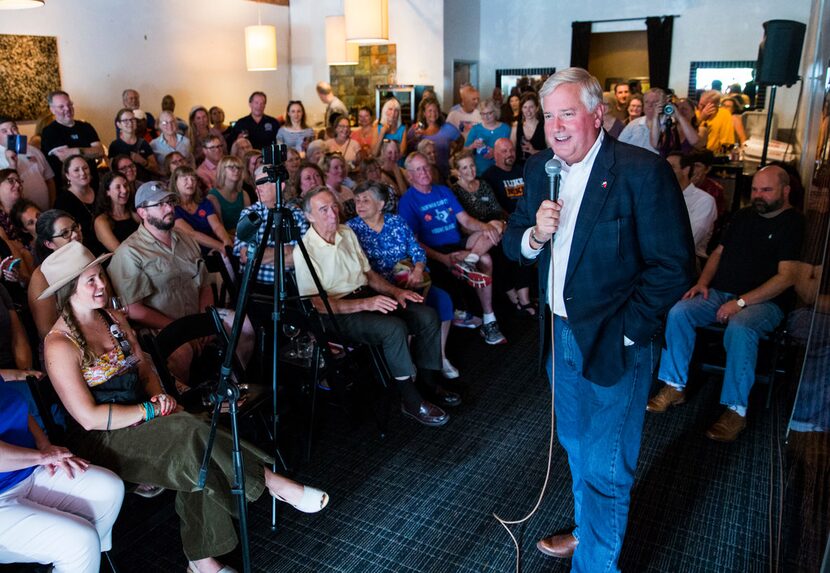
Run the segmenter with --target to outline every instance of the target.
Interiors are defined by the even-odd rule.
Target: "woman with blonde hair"
[[[397,143],[400,155],[403,156],[406,154],[406,127],[403,123],[401,117],[401,106],[399,101],[394,97],[387,100],[382,107],[377,129],[378,131],[378,137],[374,145],[373,154],[377,156],[384,141],[393,141]]]
[[[212,204],[224,227],[230,235],[234,234],[242,209],[250,205],[250,198],[242,191],[244,166],[242,160],[234,156],[228,155],[222,158],[217,167],[216,187],[211,189],[208,193],[208,199]]]

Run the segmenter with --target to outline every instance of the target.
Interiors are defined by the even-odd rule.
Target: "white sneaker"
[[[474,265],[478,263],[480,259],[479,255],[476,254],[471,252],[465,257],[464,262]]]
[[[444,358],[441,372],[444,378],[449,379],[454,379],[458,378],[460,374],[457,368],[456,368],[450,363],[448,359]]]

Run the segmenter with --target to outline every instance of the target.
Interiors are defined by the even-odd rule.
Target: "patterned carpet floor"
[[[327,490],[332,500],[321,514],[303,515],[284,505],[280,506],[278,534],[270,533],[270,500],[264,497],[249,506],[253,571],[302,573],[309,572],[510,572],[516,569],[516,554],[510,538],[493,517],[493,511],[507,519],[520,519],[534,506],[545,475],[550,419],[550,391],[545,379],[536,373],[535,320],[509,319],[502,323],[509,345],[487,347],[476,332],[453,330],[449,355],[462,372],[465,404],[453,411],[450,423],[441,429],[423,427],[392,411],[388,435],[381,439],[371,418],[354,428],[339,409],[321,407],[318,435],[310,463],[300,464],[294,477]],[[688,404],[662,415],[647,415],[627,534],[621,560],[623,572],[760,572],[768,569],[770,476],[775,411],[763,409],[764,387],[754,397],[747,429],[735,444],[717,444],[702,436],[705,429],[718,417],[718,380],[699,381]],[[172,497],[167,494],[154,501],[130,499],[116,529],[116,556],[121,572],[186,570],[178,533],[178,518],[171,512]],[[525,524],[513,527],[521,546],[521,571],[525,573],[568,571],[569,562],[543,556],[534,548],[537,539],[572,525],[571,481],[563,449],[554,443],[549,487],[537,513]],[[228,559],[238,567],[238,553]]]

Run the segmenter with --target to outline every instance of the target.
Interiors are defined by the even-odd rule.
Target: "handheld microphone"
[[[242,242],[247,243],[251,243],[256,241],[257,232],[263,221],[261,217],[256,212],[251,211],[246,214],[246,216],[240,219],[237,226],[236,237]]]
[[[561,161],[555,158],[552,158],[545,163],[545,171],[549,178],[549,199],[554,202],[558,200],[559,190],[561,178]]]

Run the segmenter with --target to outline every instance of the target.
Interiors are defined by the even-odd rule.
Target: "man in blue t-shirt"
[[[493,309],[491,279],[493,264],[488,251],[500,241],[504,226],[503,221],[481,222],[466,213],[450,189],[439,185],[433,185],[429,161],[420,153],[414,152],[407,157],[405,165],[412,186],[400,200],[399,213],[406,221],[426,251],[427,257],[431,260],[430,269],[433,282],[453,293],[455,289],[449,273],[463,279],[475,288],[484,313],[481,333],[488,344],[506,344],[506,339],[499,330]],[[469,235],[465,238],[462,234],[462,230]]]

